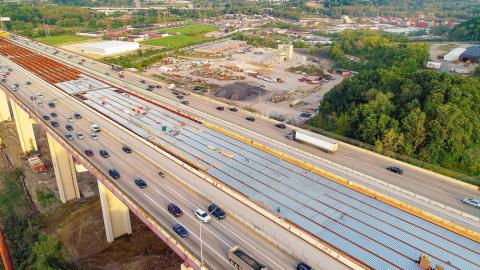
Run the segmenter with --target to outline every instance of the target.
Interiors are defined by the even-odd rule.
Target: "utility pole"
[[[6,270],[14,270],[13,267],[8,249],[3,233],[1,229],[0,230],[0,256],[2,257],[3,265],[5,269]]]

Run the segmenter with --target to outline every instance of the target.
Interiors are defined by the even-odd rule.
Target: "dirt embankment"
[[[181,262],[180,258],[174,253],[135,216],[131,215],[132,230],[134,234],[122,237],[109,244],[106,240],[102,215],[99,200],[93,200],[84,203],[74,211],[72,211],[64,217],[52,233],[57,236],[64,246],[65,255],[80,269],[100,269],[104,270],[111,269],[161,269],[168,270],[178,269]]]

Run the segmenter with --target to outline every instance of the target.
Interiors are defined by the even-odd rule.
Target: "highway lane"
[[[284,136],[288,131],[276,129],[271,122],[258,118],[253,124],[244,119],[248,113],[240,112],[235,113],[227,110],[220,112],[216,110],[217,103],[205,99],[195,95],[190,95],[186,98],[190,101],[190,106],[203,112],[214,115],[219,118],[234,123],[239,126],[261,133],[276,140],[293,146],[339,164],[353,169],[381,180],[450,206],[470,214],[480,216],[480,211],[472,207],[463,204],[460,200],[466,197],[479,198],[479,192],[465,187],[456,183],[448,182],[438,177],[426,173],[417,169],[405,168],[405,174],[401,175],[395,175],[385,170],[386,167],[393,165],[402,166],[399,162],[391,162],[372,154],[368,154],[353,147],[346,146],[342,146],[338,152],[332,155],[305,144],[299,144],[286,139]],[[145,77],[133,73],[125,72],[125,78],[121,80],[143,87],[153,83],[162,85],[162,89],[155,89],[153,93],[179,102],[170,91],[165,90],[166,84],[157,82]],[[84,66],[110,74],[118,79],[118,75],[114,71],[110,70],[109,66],[92,60],[87,60],[84,64]],[[366,185],[372,188],[379,189],[377,185],[373,185],[367,180],[354,175],[356,181]],[[70,61],[77,62],[86,58],[79,56],[74,56],[69,60],[66,55],[58,54]],[[46,52],[51,53],[58,49],[42,45],[42,50],[47,48]],[[315,162],[324,168],[327,165],[317,161]],[[142,85],[139,81],[144,79],[148,82]],[[338,168],[334,171],[337,173],[343,173]],[[381,188],[381,192],[387,192],[389,191]],[[31,44],[37,46],[40,44],[31,42]],[[335,169],[330,166],[329,169]]]
[[[46,95],[51,95],[57,99],[59,104],[68,104],[69,110],[65,113],[60,105],[55,110],[59,115],[61,127],[59,129],[65,132],[66,117],[72,115],[74,111],[81,111],[84,116],[82,120],[73,122],[75,129],[82,130],[86,138],[82,140],[74,139],[73,144],[81,147],[81,149],[91,148],[97,154],[92,158],[98,164],[102,164],[104,170],[111,168],[114,156],[122,156],[121,161],[115,160],[116,167],[121,169],[122,177],[119,182],[125,190],[139,202],[151,208],[151,212],[161,220],[173,219],[170,215],[164,213],[166,208],[159,212],[158,206],[150,200],[154,199],[157,204],[166,206],[169,200],[175,200],[186,213],[190,208],[190,217],[193,205],[200,205],[204,210],[210,201],[196,194],[192,197],[192,191],[187,189],[176,180],[169,177],[163,180],[152,181],[149,179],[158,179],[158,166],[153,165],[150,161],[136,157],[140,152],[155,155],[157,162],[170,170],[176,166],[169,160],[162,156],[147,149],[136,149],[140,144],[133,138],[126,136],[116,127],[107,122],[100,119],[94,122],[104,127],[104,132],[100,133],[99,145],[93,144],[88,136],[89,132],[89,123],[85,120],[92,119],[98,119],[98,116],[82,108],[74,102],[70,102],[71,98],[64,94],[47,86],[31,76],[20,80],[23,75],[14,74],[19,83],[29,80],[35,83],[27,89],[21,88],[17,94],[22,95],[24,99],[28,100],[30,96],[40,91],[44,93],[44,107],[36,109],[40,111],[49,110],[46,103],[49,99]],[[291,269],[298,261],[267,242],[252,231],[232,218],[227,218],[227,220],[219,222],[214,222],[205,226],[215,228],[213,231],[204,230],[207,244],[215,246],[214,250],[222,250],[216,252],[226,257],[227,246],[219,246],[226,241],[231,246],[238,242],[242,246],[257,250],[258,257],[268,265],[270,265],[276,269]],[[135,177],[142,177],[147,180],[150,187],[142,191],[132,183]],[[193,220],[185,224],[194,237],[199,227],[197,220]],[[133,145],[134,153],[126,156],[121,150],[122,143],[120,141]],[[104,160],[98,156],[98,152],[102,146],[108,149],[112,157]],[[142,166],[150,167],[148,173],[139,173],[134,168],[142,168]],[[221,265],[224,261],[213,258],[209,260]],[[187,242],[188,245],[198,248],[198,243]],[[317,251],[316,257],[326,257],[323,253]],[[131,168],[133,169],[123,172],[124,168]],[[167,188],[161,188],[164,181]],[[197,177],[189,174],[187,177],[192,178]],[[344,269],[340,266],[332,269]],[[333,260],[327,256],[326,261]],[[330,262],[332,266],[339,263]],[[205,246],[205,251],[208,252],[208,246]],[[185,173],[183,168],[177,169]],[[284,266],[274,267],[278,264]],[[169,229],[169,223],[165,225]],[[319,270],[323,268],[319,264]],[[115,137],[110,138],[113,133]],[[14,82],[10,80],[10,85]],[[226,207],[227,212],[230,207]]]

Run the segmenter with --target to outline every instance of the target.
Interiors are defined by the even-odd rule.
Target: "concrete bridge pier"
[[[181,270],[193,270],[193,268],[188,266],[184,263],[182,263],[181,266]]]
[[[34,122],[24,110],[13,101],[11,103],[14,116],[17,130],[22,150],[22,152],[27,153],[31,151],[35,151],[38,150],[37,144],[35,138],[34,132],[32,124]]]
[[[121,201],[106,187],[99,180],[98,182],[99,194],[100,198],[105,228],[106,236],[108,242],[113,242],[115,238],[116,238],[125,234],[132,234],[132,231],[130,219],[130,213],[128,207]]]
[[[47,138],[49,146],[56,179],[57,185],[59,191],[60,199],[63,203],[66,203],[80,198],[80,194],[77,180],[75,168],[75,164],[72,157],[63,146],[54,139],[51,135],[47,133]]]
[[[1,90],[0,91],[0,122],[13,120],[12,119],[12,118],[9,107],[9,101],[5,93]]]

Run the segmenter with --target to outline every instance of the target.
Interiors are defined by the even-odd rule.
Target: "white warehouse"
[[[461,54],[467,50],[464,48],[456,48],[452,50],[449,53],[445,54],[443,60],[446,61],[451,62],[458,61]]]
[[[93,54],[104,55],[110,55],[122,53],[136,50],[140,47],[139,43],[134,42],[118,41],[105,41],[105,42],[80,44],[77,48],[80,52]]]

